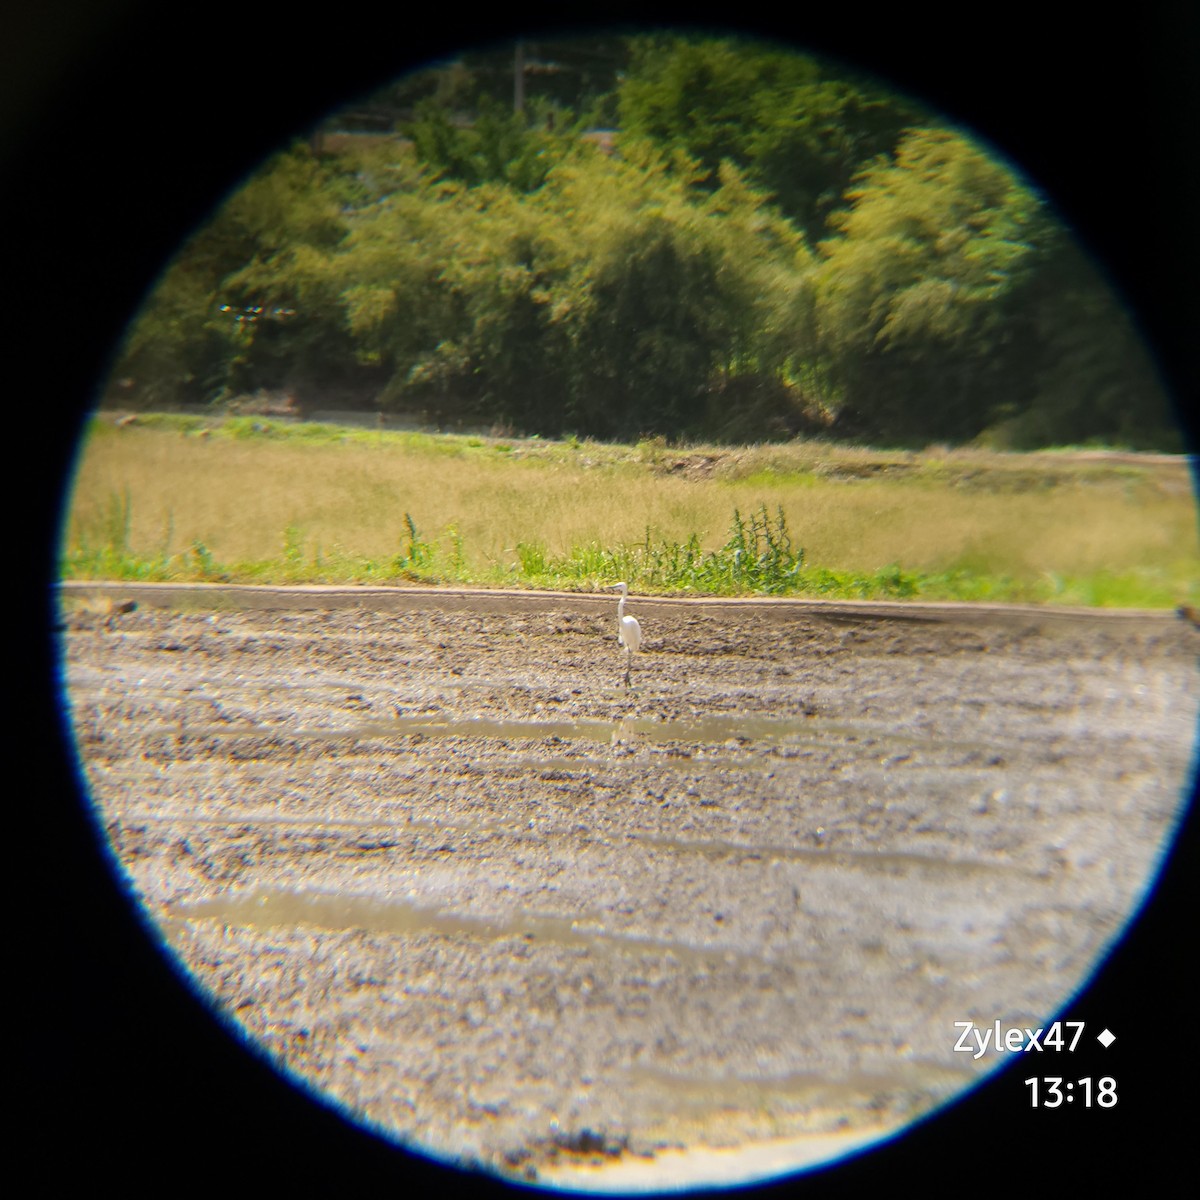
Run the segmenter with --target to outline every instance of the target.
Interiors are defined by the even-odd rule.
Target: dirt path
[[[625,690],[612,600],[554,595],[299,589],[103,589],[67,588],[63,640],[77,741],[103,824],[132,885],[194,977],[286,1068],[403,1142],[524,1178],[577,1181],[590,1164],[670,1166],[669,1147],[764,1148],[893,1128],[961,1090],[999,1060],[955,1052],[956,1022],[1042,1024],[1070,997],[1136,906],[1180,809],[1200,698],[1193,661],[1200,633],[1174,616],[926,606],[630,600],[648,639]]]

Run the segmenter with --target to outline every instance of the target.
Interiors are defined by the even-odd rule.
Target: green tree
[[[771,192],[780,210],[812,237],[821,236],[827,216],[858,169],[876,155],[892,151],[904,126],[918,120],[918,110],[910,103],[856,79],[834,78],[818,61],[774,44],[728,39],[651,36],[633,39],[629,73],[619,88],[619,113],[627,137],[645,138],[666,149],[680,149],[696,162],[700,183],[715,188],[723,160],[737,164],[755,185]]]
[[[1012,301],[1027,283],[1036,260],[1034,240],[1047,229],[1036,196],[1005,167],[958,133],[918,128],[903,138],[893,158],[879,159],[862,173],[847,197],[851,205],[833,218],[840,235],[819,245],[822,261],[814,280],[818,340],[842,394],[841,427],[848,431],[898,437],[972,437],[992,421],[1002,399],[1011,399]]]
[[[542,185],[551,166],[569,150],[574,137],[574,115],[544,103],[532,102],[528,113],[515,113],[498,101],[484,95],[472,120],[458,123],[445,106],[430,98],[418,105],[414,118],[405,128],[421,161],[445,176],[472,185],[501,181],[522,192],[532,192]]]
[[[130,380],[129,390],[147,403],[202,402],[258,386],[279,386],[291,377],[306,378],[319,363],[327,364],[350,353],[316,305],[283,280],[303,275],[291,265],[331,252],[345,232],[336,194],[331,190],[328,171],[300,144],[274,157],[221,205],[212,221],[192,236],[164,273],[132,327],[113,371],[114,380]]]
[[[217,298],[221,277],[220,268],[195,245],[167,268],[131,325],[113,365],[105,396],[107,402],[141,408],[168,407],[183,403],[204,403],[220,393],[227,381],[230,366],[246,341],[242,327],[221,311]]]
[[[409,377],[410,395],[438,385],[443,402],[453,396],[458,413],[468,413],[529,432],[561,433],[568,348],[562,325],[555,320],[555,299],[568,271],[567,239],[562,216],[503,187],[489,186],[458,193],[451,221],[456,240],[439,277],[450,321],[440,338],[428,339],[422,361]]]
[[[992,436],[999,442],[1019,449],[1096,440],[1138,448],[1163,447],[1182,448],[1170,401],[1132,318],[1102,274],[1062,226],[1054,226],[1045,235],[1042,261],[1023,292],[1014,314],[1013,359],[1020,363],[1024,388],[1003,411]]]
[[[794,339],[763,316],[793,284],[808,255],[802,240],[732,168],[724,168],[721,186],[711,195],[696,194],[659,155],[631,148],[632,160],[610,160],[588,145],[581,145],[549,171],[543,188],[529,195],[497,182],[477,186],[416,176],[412,185],[352,215],[350,232],[334,254],[293,258],[288,271],[304,266],[334,296],[360,355],[387,375],[384,403],[423,408],[443,421],[465,417],[509,423],[526,431],[557,435],[565,430],[600,436],[685,432],[704,423],[708,385],[723,371],[770,373],[794,347]],[[759,325],[773,336],[757,338]]]
[[[806,254],[802,238],[730,167],[723,168],[717,190],[710,196],[698,195],[668,162],[644,146],[629,145],[625,162],[613,162],[597,157],[564,167],[552,177],[552,202],[570,218],[572,271],[558,307],[558,318],[567,328],[572,349],[568,417],[574,429],[600,436],[695,433],[708,421],[708,389],[729,369],[770,372],[772,347],[756,339],[767,309],[775,308]]]

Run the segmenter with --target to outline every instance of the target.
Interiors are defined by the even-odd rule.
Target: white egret
[[[618,635],[621,645],[625,648],[627,657],[626,662],[625,685],[630,687],[630,674],[633,654],[640,649],[643,637],[639,622],[634,617],[625,615],[625,606],[628,595],[628,588],[626,582],[620,582],[610,586],[622,592],[618,607]]]

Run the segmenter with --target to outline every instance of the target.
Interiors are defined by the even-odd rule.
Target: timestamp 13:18
[[[1043,1079],[1032,1077],[1024,1080],[1024,1084],[1031,1089],[1031,1107],[1056,1108],[1064,1103],[1073,1104],[1077,1097],[1082,1098],[1082,1106],[1089,1108],[1094,1104],[1103,1108],[1111,1108],[1117,1104],[1117,1083],[1114,1077],[1104,1077],[1095,1082],[1095,1090],[1091,1076],[1072,1081],[1057,1077],[1047,1077]]]

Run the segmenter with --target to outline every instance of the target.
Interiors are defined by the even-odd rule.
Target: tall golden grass
[[[138,557],[171,556],[200,543],[217,563],[264,563],[283,558],[286,545],[294,558],[388,559],[402,549],[408,512],[425,540],[447,546],[458,537],[464,578],[496,579],[515,562],[519,544],[536,544],[555,557],[587,544],[612,548],[646,539],[684,542],[693,532],[707,550],[724,542],[733,509],[781,508],[808,565],[868,573],[895,563],[906,570],[935,574],[955,570],[1022,581],[1143,573],[1187,599],[1195,599],[1200,562],[1196,507],[1186,462],[933,450],[921,455],[876,452],[812,444],[739,450],[505,442],[492,439],[355,433],[302,438],[283,430],[236,438],[228,429],[165,424],[114,429],[97,424],[82,449],[64,527],[64,550],[96,542],[117,498],[128,499],[127,551]]]

